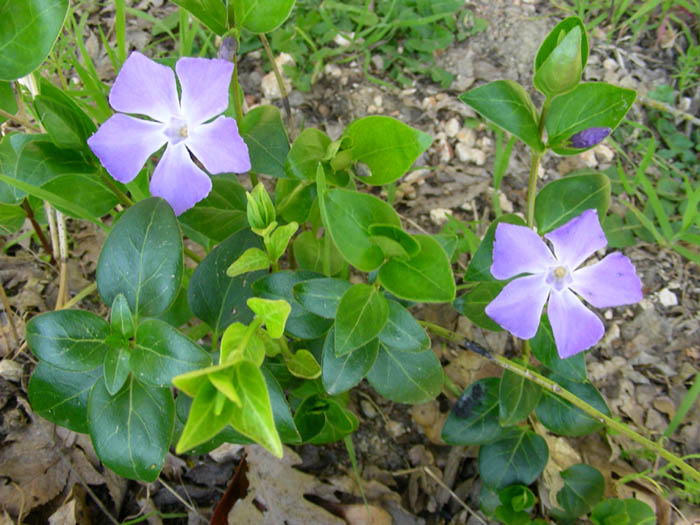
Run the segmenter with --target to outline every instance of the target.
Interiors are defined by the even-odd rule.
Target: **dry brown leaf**
[[[344,525],[345,521],[331,514],[322,508],[308,501],[304,496],[309,494],[328,499],[333,493],[313,476],[294,469],[293,466],[301,463],[300,457],[290,449],[284,448],[284,458],[278,459],[259,446],[247,446],[248,477],[249,487],[247,496],[235,503],[228,517],[229,525],[277,525],[283,523],[290,525],[305,525],[315,523],[331,525]]]

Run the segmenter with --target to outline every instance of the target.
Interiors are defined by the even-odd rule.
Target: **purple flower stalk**
[[[612,129],[608,127],[591,127],[575,134],[570,138],[572,146],[576,148],[588,148],[596,145],[601,142],[611,133]]]
[[[165,144],[166,148],[153,173],[150,183],[151,194],[165,199],[179,215],[207,196],[213,187],[210,177],[192,161],[191,154],[212,174],[232,172],[239,173],[248,171],[251,167],[247,147],[238,132],[236,120],[219,115],[229,106],[228,89],[234,64],[223,60],[184,57],[178,60],[175,66],[181,92],[179,98],[175,75],[171,68],[158,64],[140,53],[134,51],[124,63],[110,92],[109,103],[118,112],[109,118],[88,140],[88,144],[112,177],[125,184],[134,179],[150,156]],[[122,113],[145,115],[152,120],[132,117]]]
[[[553,252],[533,230],[524,226],[501,223],[496,228],[491,273],[496,279],[505,280],[523,274],[529,274],[511,281],[485,309],[486,314],[502,327],[521,339],[530,339],[536,335],[544,305],[548,302],[547,312],[559,355],[563,360],[596,344],[604,334],[603,322],[582,303],[577,294],[598,309],[635,303],[642,299],[641,283],[630,260],[619,252],[611,253],[595,264],[579,267],[587,258],[607,244],[596,210],[590,209],[544,236],[552,244]]]

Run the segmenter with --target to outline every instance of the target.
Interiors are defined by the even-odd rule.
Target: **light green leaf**
[[[289,141],[278,109],[273,106],[260,106],[253,109],[246,114],[239,124],[240,133],[248,147],[252,167],[251,172],[266,174],[276,177],[286,177],[284,167],[289,148]]]
[[[227,20],[227,14],[225,4],[219,0],[173,0],[173,2],[182,8],[186,9],[203,23],[217,35],[222,35],[226,32],[228,23]]]
[[[315,128],[306,128],[299,135],[293,143],[285,162],[285,171],[288,176],[303,180],[314,181],[316,174],[317,165],[326,155],[328,147],[331,143],[330,138],[323,132]]]
[[[307,349],[300,349],[295,352],[291,359],[286,360],[287,368],[292,375],[303,379],[315,379],[321,375],[321,368],[313,355]]]
[[[223,395],[209,382],[205,382],[194,397],[186,424],[176,445],[176,453],[181,454],[209,440],[215,436],[228,425],[233,411],[234,404],[226,398],[223,403],[217,403],[217,397]]]
[[[298,229],[299,225],[295,222],[288,223],[290,224],[277,227],[270,236],[268,247],[270,258],[273,262],[277,262],[281,256],[285,253],[289,242],[291,238]]]
[[[267,270],[270,265],[270,260],[267,253],[258,248],[249,248],[235,261],[229,267],[226,272],[227,277],[236,277],[245,273],[260,270]]]
[[[271,32],[282,24],[288,17],[296,0],[235,0],[233,3],[236,24],[238,27],[242,26],[246,29],[254,33],[267,33]]]
[[[251,297],[247,301],[248,306],[258,317],[262,319],[266,327],[268,333],[274,340],[282,337],[287,319],[291,311],[291,307],[289,303],[283,299],[274,300],[255,297]]]
[[[239,359],[246,359],[252,362],[257,366],[261,365],[265,357],[265,345],[257,331],[251,331],[249,327],[239,323],[233,323],[225,329],[221,342],[221,348],[220,363],[225,364],[233,363]]]

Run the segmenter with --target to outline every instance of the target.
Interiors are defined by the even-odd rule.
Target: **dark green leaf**
[[[239,124],[240,132],[248,147],[252,167],[251,172],[265,174],[277,177],[286,177],[284,169],[286,158],[289,151],[289,143],[279,110],[273,106],[260,106],[248,112]]]
[[[117,394],[121,389],[126,381],[131,370],[129,364],[130,352],[126,345],[110,346],[106,352],[104,362],[104,380],[107,391],[112,395]]]
[[[135,323],[126,298],[123,294],[117,294],[112,303],[110,315],[110,326],[112,332],[120,335],[126,339],[130,339],[134,336],[135,330]]]
[[[15,115],[18,110],[17,102],[15,96],[14,91],[10,82],[0,81],[0,108],[10,115]],[[0,115],[0,123],[6,122],[7,118]]]
[[[410,353],[398,351],[380,345],[378,355],[374,365],[367,374],[367,378],[371,385],[378,393],[394,402],[413,404],[423,403],[434,399],[441,391],[444,379],[444,375],[439,361],[431,349],[418,353]]]
[[[484,117],[505,130],[516,136],[536,151],[540,152],[544,151],[544,145],[541,140],[538,127],[539,115],[530,97],[523,87],[516,82],[509,80],[499,80],[471,90],[459,96],[459,99],[477,111]]]
[[[506,283],[502,281],[493,281],[491,282],[480,282],[466,294],[456,299],[453,304],[454,308],[461,314],[466,316],[470,320],[478,326],[491,331],[502,331],[502,328],[485,313],[485,307],[495,299],[504,287]]]
[[[544,366],[569,380],[581,382],[586,380],[586,376],[585,357],[583,352],[574,355],[566,359],[561,359],[558,354],[551,327],[546,314],[544,314],[535,337],[530,340],[531,347],[534,355]]]
[[[0,204],[0,235],[8,235],[16,233],[21,228],[24,223],[26,218],[26,214],[20,206],[8,204]]]
[[[605,488],[605,480],[602,474],[594,467],[584,464],[576,464],[561,472],[561,476],[564,481],[564,486],[557,494],[557,502],[564,511],[562,518],[573,519],[591,512],[593,508],[602,498]]]
[[[479,472],[484,483],[490,487],[499,490],[509,485],[516,484],[529,485],[535,481],[543,471],[548,459],[548,448],[544,439],[533,432],[520,430],[513,436],[491,443],[483,444],[479,451]]]
[[[338,306],[335,322],[335,350],[338,357],[344,355],[361,346],[365,345],[377,337],[385,325],[389,314],[388,300],[375,287],[365,284],[355,284],[344,293]]]
[[[169,446],[174,420],[174,404],[170,389],[147,386],[130,376],[123,388],[114,396],[110,395],[101,378],[96,382],[91,392],[88,404],[88,416],[92,441],[96,452],[103,463],[118,474],[127,478],[151,482],[156,479],[161,469]]]
[[[323,348],[322,365],[322,379],[325,390],[331,395],[336,395],[346,391],[358,384],[372,367],[378,354],[379,343],[377,338],[345,355],[338,357],[335,351],[334,328],[330,329],[326,337]]]
[[[295,413],[294,420],[304,442],[318,445],[339,441],[356,430],[358,426],[358,422],[354,414],[345,409],[334,399],[325,399],[316,394],[306,398],[300,405]]]
[[[104,341],[110,334],[109,324],[100,317],[90,312],[77,310],[60,310],[39,315],[31,319],[26,327],[27,345],[38,358],[54,366],[65,370],[76,371],[85,371],[94,369],[101,365],[108,347]]]
[[[260,369],[264,377],[268,391],[272,408],[275,424],[283,443],[289,443],[296,444],[301,443],[301,437],[296,427],[283,391],[279,383],[273,374],[264,366]]]
[[[73,372],[60,369],[53,366],[44,361],[39,361],[30,380],[28,390],[29,400],[34,411],[47,420],[76,432],[85,433],[89,431],[87,416],[87,409],[89,392],[95,382],[102,374],[102,369],[98,368],[88,371]]]
[[[28,142],[40,139],[46,136],[27,134],[14,133],[4,136],[0,142],[0,174],[4,175],[12,179],[17,178],[17,164],[21,150]],[[0,181],[0,202],[10,204],[15,204],[20,202],[26,193],[15,186],[5,181]]]
[[[656,525],[656,516],[652,508],[647,504],[641,501],[629,498],[631,499],[608,499],[600,502],[594,509],[590,517],[591,520],[594,525]]]
[[[379,339],[385,347],[393,350],[407,352],[421,352],[430,348],[430,339],[425,331],[409,311],[396,301],[388,300],[389,314],[386,324],[379,334]]]
[[[498,223],[502,222],[519,225],[525,225],[525,221],[517,215],[511,214],[503,215],[491,223],[468,266],[464,278],[467,281],[473,282],[484,281],[495,281],[495,278],[491,275],[490,268],[493,262],[493,245],[495,237],[495,231]]]
[[[131,312],[138,316],[154,316],[164,312],[174,300],[179,290],[183,269],[182,240],[176,218],[170,205],[160,198],[150,198],[137,203],[125,212],[113,228],[103,247],[97,266],[97,281],[99,293],[106,304],[111,304],[117,295],[123,294],[128,301]]]
[[[541,396],[542,390],[537,384],[509,370],[505,370],[501,379],[499,393],[499,423],[504,426],[514,425],[528,417],[537,404]]]
[[[328,319],[335,319],[340,300],[343,294],[353,285],[346,280],[331,278],[321,278],[300,282],[294,285],[293,292],[295,299],[307,310],[315,314]]]

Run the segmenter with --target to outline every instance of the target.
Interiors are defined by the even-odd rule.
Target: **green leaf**
[[[250,332],[250,328],[240,323],[233,323],[225,329],[222,338],[221,343],[220,364],[227,364],[232,363],[240,359],[246,359],[252,362],[257,366],[261,365],[265,357],[265,346],[263,341],[256,331]]]
[[[103,463],[119,475],[132,479],[151,482],[156,479],[162,467],[170,442],[174,421],[174,402],[169,388],[161,388],[145,385],[136,380],[132,374],[119,393],[113,396],[108,392],[102,379],[98,379],[91,392],[88,404],[88,417],[90,428],[90,435],[97,454]]]
[[[22,77],[34,71],[43,61],[47,57],[59,34],[68,10],[68,0],[24,0],[20,2],[13,0],[0,0],[0,80],[14,80]]]
[[[260,369],[264,377],[270,398],[275,424],[283,443],[301,444],[301,437],[296,427],[288,404],[283,391],[279,383],[272,373],[264,366]]]
[[[284,167],[289,148],[289,141],[281,117],[279,109],[273,106],[260,106],[248,112],[243,118],[239,124],[240,133],[248,147],[252,167],[251,172],[265,174],[277,177],[286,177]]]
[[[227,19],[227,14],[225,4],[219,0],[173,0],[174,3],[188,11],[197,18],[217,35],[223,35],[226,33],[228,24]]]
[[[328,253],[328,271],[329,275],[336,275],[342,271],[345,263],[343,258],[328,234],[318,239],[314,232],[307,230],[298,235],[295,239],[293,245],[293,249],[294,257],[301,269],[319,273],[324,273],[324,254]]]
[[[16,133],[12,133],[3,137],[0,141],[0,174],[12,180],[4,180],[0,181],[0,202],[10,204],[18,204],[27,193],[19,189],[11,183],[17,176],[17,164],[21,150],[28,143],[35,140],[39,140],[46,137],[39,135]]]
[[[561,41],[562,34],[568,34],[573,28],[578,27],[581,32],[581,53],[580,57],[581,65],[581,69],[585,68],[589,53],[587,36],[584,25],[580,18],[576,17],[567,17],[556,25],[541,44],[535,59],[534,68],[535,72],[540,70],[553,51]]]
[[[258,183],[250,193],[246,192],[247,207],[246,211],[248,223],[250,224],[251,228],[256,234],[261,235],[263,231],[268,231],[276,226],[276,211],[274,205],[270,196],[262,183]]]
[[[115,395],[123,386],[126,381],[131,370],[129,364],[130,350],[125,346],[120,345],[118,346],[110,346],[107,350],[104,359],[104,380],[106,389],[111,395]]]
[[[576,17],[569,17],[558,24],[547,37],[540,47],[535,60],[535,73],[533,81],[535,87],[549,98],[556,96],[571,90],[581,81],[581,76],[587,60],[588,48],[586,31],[582,21]]]
[[[522,140],[534,150],[540,152],[544,152],[544,145],[541,140],[538,127],[539,115],[530,97],[523,87],[515,81],[507,80],[499,80],[471,90],[459,96],[460,100],[473,108],[485,118]]]
[[[556,514],[561,514],[561,518],[572,519],[590,513],[603,496],[605,488],[605,480],[602,474],[594,467],[584,464],[576,464],[561,472],[561,476],[564,481],[564,486],[557,494],[557,503],[565,512],[561,513],[555,508]]]
[[[76,310],[60,310],[41,314],[33,318],[27,323],[26,330],[27,345],[38,358],[60,369],[72,371],[85,371],[94,369],[101,365],[108,347],[104,340],[110,335],[109,326],[106,321],[91,312]]]
[[[206,198],[178,217],[181,224],[216,242],[221,242],[231,235],[248,226],[246,212],[247,201],[245,195],[245,190],[240,184],[236,176],[228,174],[211,176],[212,182],[212,190]]]
[[[315,128],[305,128],[295,140],[286,159],[284,168],[287,176],[302,180],[314,181],[316,176],[316,171],[318,163],[324,159],[328,148],[331,143],[330,138],[323,132]]]
[[[537,404],[541,396],[542,390],[537,384],[523,377],[506,369],[501,377],[499,393],[499,423],[503,426],[515,425],[528,417]]]
[[[291,312],[286,324],[285,330],[288,334],[301,339],[315,339],[326,333],[332,324],[332,321],[316,315],[307,310],[294,298],[293,291],[294,285],[302,281],[317,278],[321,275],[306,271],[298,271],[294,272],[286,270],[267,275],[253,283],[252,289],[257,296],[272,299],[283,299],[291,305]]]
[[[0,234],[5,235],[10,235],[16,233],[23,225],[26,218],[26,214],[22,208],[16,205],[4,204],[0,204]]]
[[[517,215],[511,214],[507,214],[498,218],[491,223],[469,264],[464,277],[465,281],[473,282],[484,281],[497,281],[492,275],[490,269],[493,262],[493,245],[495,238],[495,232],[497,225],[501,222],[525,226],[525,221]]]
[[[371,175],[360,178],[365,184],[376,185],[382,185],[395,181],[405,173],[415,161],[432,143],[432,138],[424,132],[413,128],[394,118],[385,116],[367,116],[354,121],[347,126],[343,136],[352,140],[351,152],[353,161],[364,163],[369,169]]]
[[[378,337],[381,342],[385,347],[395,351],[412,352],[421,352],[430,348],[430,339],[425,331],[409,311],[396,301],[388,300],[389,314],[386,323]]]
[[[544,314],[535,337],[530,340],[530,344],[534,355],[544,366],[565,378],[573,381],[582,382],[586,380],[586,376],[585,357],[583,352],[574,355],[565,359],[561,359],[558,354],[551,327],[548,317]]]
[[[289,242],[291,238],[298,229],[299,225],[295,222],[292,222],[286,225],[277,227],[270,236],[268,247],[270,258],[273,262],[277,262],[281,256],[285,253]]]
[[[548,391],[544,391],[535,411],[537,417],[543,425],[553,432],[564,436],[582,436],[595,432],[603,427],[602,423],[587,414],[567,401]],[[602,396],[592,384],[588,383],[570,381],[553,373],[551,378],[564,388],[609,417],[610,412]]]
[[[502,331],[503,329],[485,313],[485,307],[494,300],[502,290],[506,283],[502,281],[493,281],[491,282],[480,282],[466,294],[456,299],[453,304],[455,310],[466,317],[478,326],[491,331]]]
[[[478,460],[479,466],[479,472],[484,483],[493,489],[498,490],[517,483],[525,485],[529,485],[535,481],[543,471],[548,459],[548,448],[544,439],[533,432],[520,430],[514,436],[502,439],[495,442],[483,444],[480,448]]]
[[[358,426],[358,421],[354,414],[344,408],[334,399],[324,398],[315,394],[308,397],[299,405],[294,416],[294,420],[303,441],[316,445],[331,443],[342,440],[346,436],[354,432]]]
[[[291,307],[288,302],[282,299],[273,300],[256,297],[252,297],[247,300],[248,306],[263,322],[269,335],[274,339],[278,339],[282,337],[287,319],[291,311]]]
[[[375,224],[391,225],[401,228],[400,220],[394,209],[387,203],[372,195],[343,189],[335,189],[326,192],[320,196],[321,213],[324,225],[329,231],[336,247],[347,261],[361,271],[368,272],[375,270],[384,262],[385,258],[383,251],[371,238],[370,227]]]
[[[378,339],[374,339],[365,345],[343,356],[337,356],[335,350],[335,328],[330,329],[325,339],[322,354],[322,381],[327,394],[336,395],[346,391],[358,384],[372,367],[378,354],[379,344]]]
[[[380,246],[384,254],[387,258],[392,257],[415,257],[420,251],[420,246],[414,237],[407,233],[399,227],[391,225],[374,224],[369,226],[370,240]]]
[[[246,29],[254,33],[267,33],[271,32],[282,24],[288,17],[296,0],[236,0],[233,4],[235,15],[235,20],[238,27],[242,26]]]
[[[305,181],[290,178],[288,179],[277,179],[275,186],[275,203],[278,216],[288,223],[295,222],[302,224],[307,220],[312,212],[317,212],[318,208],[316,202],[316,186],[313,182]]]
[[[567,143],[571,136],[579,132],[592,127],[607,127],[614,129],[619,124],[634,102],[636,95],[635,91],[600,82],[586,82],[580,84],[572,91],[554,98],[550,106],[545,122],[548,138],[548,144],[556,153],[567,155],[580,153],[582,150],[569,147]]]
[[[0,81],[0,108],[10,115],[14,115],[18,112],[17,100],[16,102],[14,91],[10,82]],[[0,123],[6,122],[7,118],[0,115]]]
[[[87,141],[88,137],[96,131],[96,127],[92,121],[69,96],[59,89],[53,86],[48,80],[41,78],[39,83],[40,93],[33,101],[36,114],[55,145],[62,149],[88,150]]]
[[[544,186],[536,196],[535,205],[535,217],[539,234],[545,234],[560,226],[589,209],[596,209],[600,217],[605,217],[610,202],[611,188],[609,178],[601,173],[594,172],[585,174],[574,175],[553,181]]]
[[[263,273],[256,272],[231,278],[226,275],[227,268],[247,250],[252,247],[261,248],[261,240],[247,229],[233,234],[216,247],[197,267],[193,273],[188,290],[188,302],[192,311],[197,317],[205,322],[217,333],[221,333],[227,326],[236,321],[247,323],[252,320],[253,315],[246,305],[247,299],[253,295],[250,288],[252,282]]]
[[[384,327],[388,318],[389,308],[387,300],[375,287],[365,284],[355,284],[344,293],[339,303],[335,320],[335,350],[338,357],[342,356],[361,346],[365,345],[377,337]]]
[[[97,272],[97,281],[99,293],[105,303],[112,304],[117,295],[122,294],[126,297],[131,311],[137,316],[154,316],[164,312],[175,299],[179,289],[183,270],[182,240],[178,224],[172,209],[167,202],[159,198],[150,198],[139,202],[125,211],[110,233],[104,245],[98,261]]]
[[[444,379],[442,368],[439,361],[433,352],[429,349],[419,353],[408,353],[387,348],[380,344],[378,355],[374,365],[367,375],[368,381],[377,392],[388,399],[395,402],[413,404],[423,403],[434,399],[441,391]]]
[[[135,323],[126,298],[123,294],[117,294],[112,303],[110,315],[110,327],[112,332],[120,335],[126,339],[130,339],[134,336],[135,330]]]
[[[73,372],[57,368],[44,361],[39,361],[32,374],[28,388],[28,396],[33,410],[42,417],[56,424],[80,433],[85,433],[89,431],[87,415],[88,396],[91,389],[96,380],[102,375],[102,369],[98,368],[88,371]]]
[[[318,363],[313,355],[307,349],[300,349],[295,352],[291,359],[286,360],[286,364],[289,371],[293,376],[303,379],[315,379],[321,375],[321,367]]]
[[[233,278],[246,273],[261,270],[267,270],[270,265],[270,260],[267,253],[258,248],[249,248],[235,261],[229,267],[226,272],[226,275]]]
[[[294,285],[293,290],[293,294],[296,300],[307,310],[319,316],[329,319],[335,319],[339,303],[342,296],[353,285],[346,280],[331,278],[320,278],[300,282]]]
[[[140,381],[157,386],[169,386],[175,376],[211,365],[211,358],[207,352],[170,325],[157,319],[147,319],[140,322],[136,331],[134,346],[129,361],[130,367]]]
[[[456,291],[451,265],[446,253],[438,242],[428,235],[413,235],[414,239],[419,243],[421,249],[417,255],[409,259],[391,258],[379,269],[378,278],[381,284],[390,292],[400,298],[412,301],[423,302],[449,302],[454,300]]]
[[[590,517],[591,520],[594,525],[656,525],[656,517],[652,508],[647,504],[641,501],[629,498],[631,499],[609,499],[602,501],[596,505]]]
[[[176,446],[176,453],[181,454],[211,439],[224,429],[230,421],[234,406],[232,402],[226,399],[221,403],[216,401],[222,395],[208,380],[202,386],[197,393],[191,405],[188,418]]]
[[[479,380],[471,384],[458,399],[449,414],[441,433],[441,438],[445,443],[453,445],[479,445],[493,442],[502,437],[510,435],[512,428],[505,429],[498,424],[499,403],[499,391],[500,379],[495,377],[487,377]]]
[[[261,371],[251,362],[243,360],[234,365],[234,377],[233,381],[241,401],[241,406],[234,405],[230,420],[233,428],[260,444],[277,457],[281,458],[283,453],[280,437],[276,429],[266,383]]]

